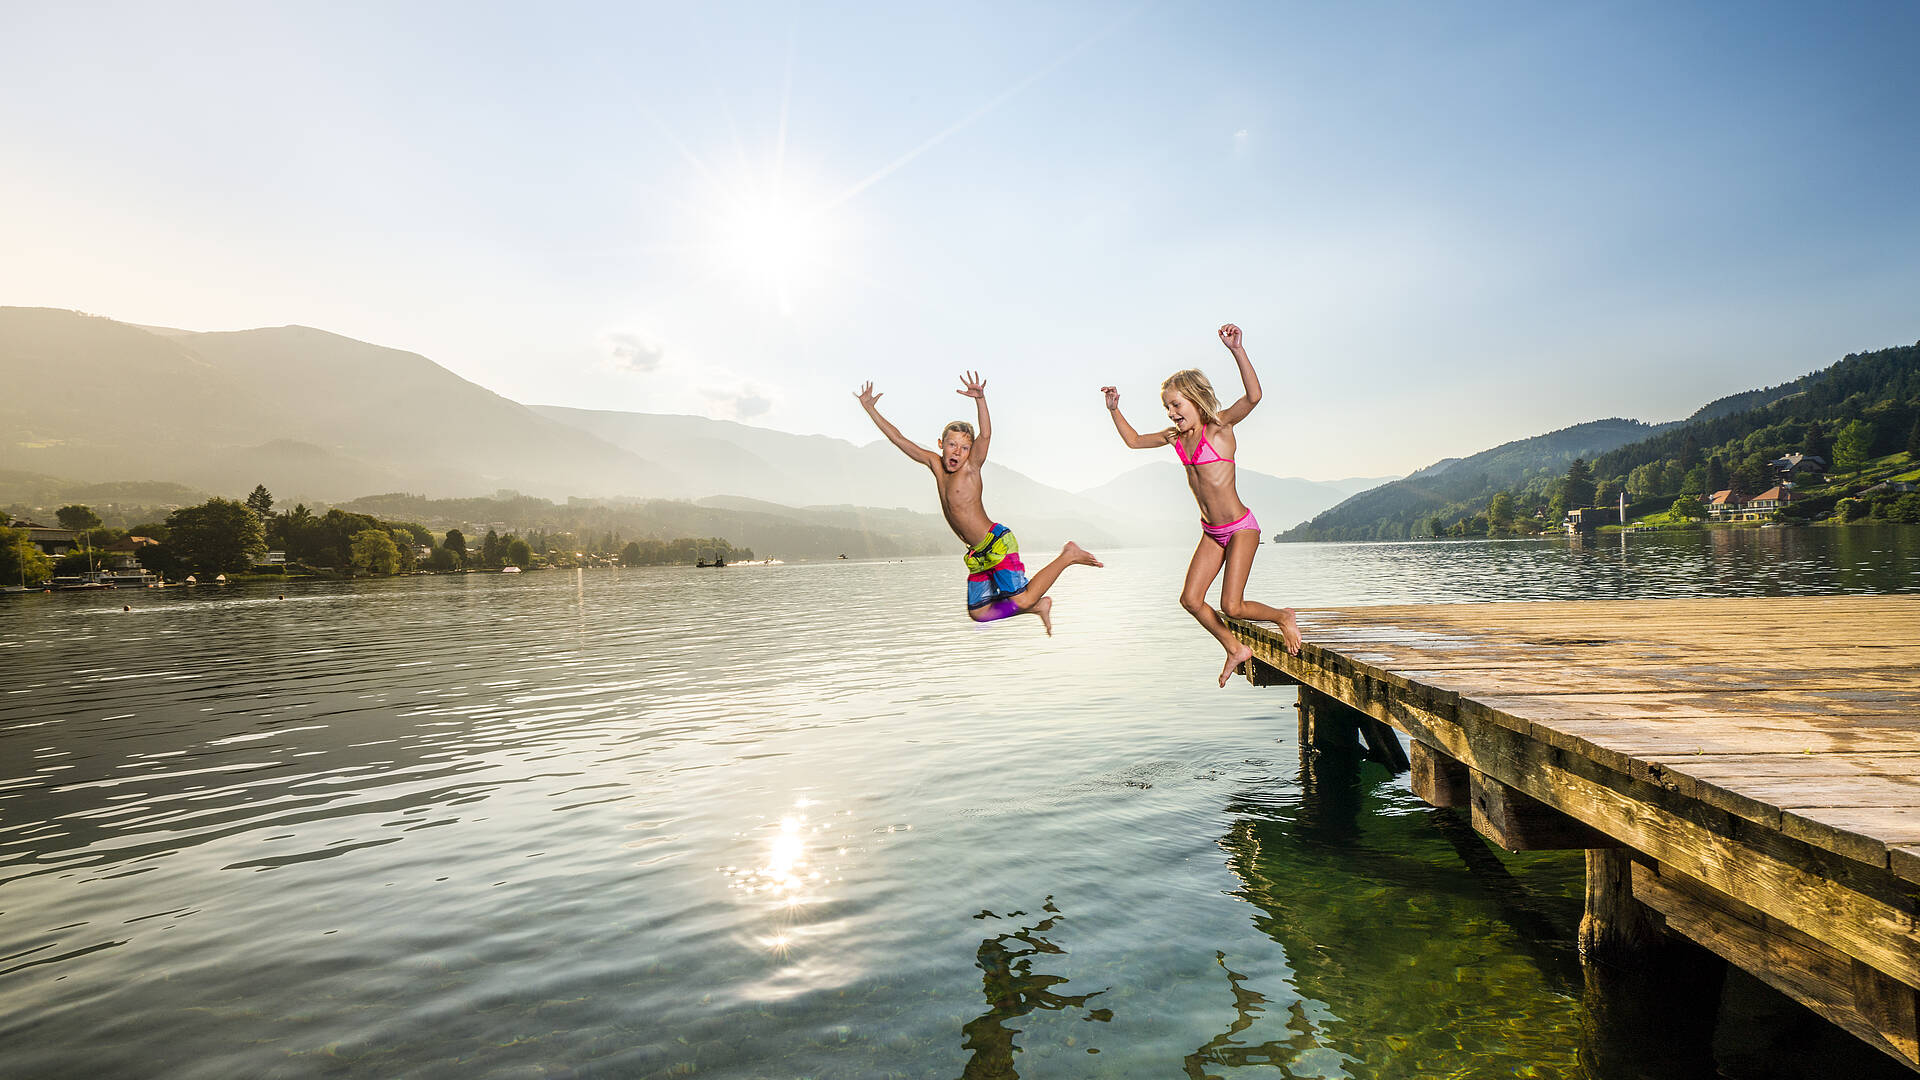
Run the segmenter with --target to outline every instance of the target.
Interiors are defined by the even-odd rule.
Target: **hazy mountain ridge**
[[[0,426],[21,434],[4,447],[8,465],[41,475],[40,493],[135,477],[235,496],[264,483],[281,502],[360,506],[369,492],[413,492],[443,500],[513,491],[551,500],[698,500],[703,512],[781,516],[796,527],[875,529],[914,551],[952,547],[925,474],[883,439],[860,445],[823,435],[800,435],[703,417],[522,405],[459,377],[424,356],[302,326],[211,332],[140,326],[56,309],[0,308],[0,376],[24,391],[0,401]],[[1184,541],[1193,534],[1196,511],[1179,465],[1155,461],[1085,493],[1072,494],[990,461],[986,468],[988,509],[1036,547],[1075,538],[1090,546]],[[1273,531],[1337,502],[1363,481],[1314,482],[1240,469],[1241,492]],[[667,516],[692,528],[717,519],[677,511]],[[906,519],[859,509],[893,506],[916,516]]]

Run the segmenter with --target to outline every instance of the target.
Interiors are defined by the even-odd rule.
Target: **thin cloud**
[[[771,394],[764,389],[750,384],[742,384],[731,388],[715,387],[703,387],[700,392],[708,400],[710,413],[717,418],[746,421],[768,413],[774,404]]]
[[[613,332],[606,335],[608,349],[616,368],[638,374],[649,374],[658,370],[664,358],[664,351],[662,347],[631,332]]]

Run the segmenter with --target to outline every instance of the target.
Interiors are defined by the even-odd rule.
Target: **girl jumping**
[[[1181,596],[1181,605],[1222,644],[1228,656],[1218,682],[1223,688],[1236,669],[1252,656],[1252,650],[1233,636],[1205,596],[1224,564],[1227,572],[1221,590],[1221,610],[1230,617],[1279,623],[1288,653],[1299,654],[1301,638],[1294,611],[1246,600],[1242,594],[1261,538],[1257,520],[1237,495],[1234,425],[1245,419],[1262,397],[1259,382],[1243,346],[1241,328],[1227,323],[1217,333],[1237,363],[1245,394],[1223,410],[1207,377],[1196,368],[1178,371],[1163,383],[1161,398],[1172,427],[1147,435],[1138,434],[1118,409],[1119,393],[1114,386],[1103,387],[1107,407],[1122,439],[1132,449],[1151,449],[1171,444],[1186,470],[1188,483],[1199,504],[1203,536],[1193,555]]]

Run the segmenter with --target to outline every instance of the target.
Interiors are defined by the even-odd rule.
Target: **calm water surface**
[[[1445,812],[1429,811],[1383,770],[1333,782],[1302,774],[1290,691],[1213,684],[1220,652],[1175,604],[1186,552],[1131,550],[1062,579],[1053,639],[1030,618],[982,628],[962,617],[959,560],[419,578],[303,587],[6,597],[0,605],[0,1072],[30,1077],[587,1076],[632,1077],[1617,1077],[1599,1059],[1573,952],[1583,867],[1578,854],[1497,855]],[[1920,588],[1920,531],[1803,529],[1547,542],[1273,546],[1261,551],[1249,595],[1295,606],[1444,600],[1910,591]],[[1731,996],[1720,1042],[1724,1075],[1878,1075],[1888,1065],[1750,986]]]

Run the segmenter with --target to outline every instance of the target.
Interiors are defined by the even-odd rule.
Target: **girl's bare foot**
[[[1296,656],[1300,655],[1302,644],[1302,637],[1293,608],[1282,608],[1279,622],[1285,646],[1289,654]]]
[[[1076,543],[1070,541],[1062,548],[1062,556],[1066,557],[1071,564],[1087,565],[1097,567],[1103,567],[1103,563]]]
[[[1224,688],[1230,679],[1244,663],[1251,659],[1253,655],[1251,648],[1242,643],[1238,643],[1236,648],[1230,651],[1225,665],[1219,677],[1219,687]]]
[[[1051,622],[1050,613],[1053,602],[1052,597],[1041,597],[1030,610],[1040,618],[1047,635],[1051,638]]]

